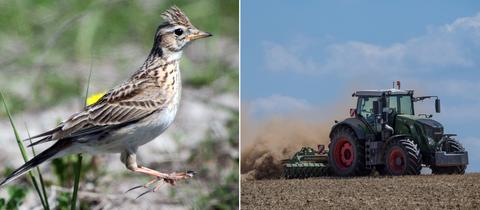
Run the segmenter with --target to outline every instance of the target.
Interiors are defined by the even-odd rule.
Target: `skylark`
[[[50,159],[72,154],[85,153],[91,154],[108,153],[121,153],[121,160],[129,170],[153,176],[154,180],[163,181],[173,185],[177,180],[191,178],[194,173],[188,172],[167,174],[138,165],[136,159],[137,148],[156,138],[170,126],[174,120],[180,100],[181,92],[181,80],[179,64],[183,49],[191,41],[211,36],[211,34],[201,31],[191,24],[187,16],[178,7],[174,6],[161,14],[165,22],[158,27],[155,34],[153,46],[144,64],[125,82],[109,91],[95,103],[86,107],[81,111],[73,115],[51,130],[33,137],[30,139],[39,139],[30,146],[52,141],[56,141],[53,145],[17,169],[0,183],[0,187],[24,174],[33,168]]]

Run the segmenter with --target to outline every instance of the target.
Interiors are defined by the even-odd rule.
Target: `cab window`
[[[400,114],[413,115],[412,98],[410,95],[395,95],[388,97],[388,107],[393,109],[396,112],[394,113]]]
[[[375,101],[377,101],[381,98],[379,97],[360,97],[358,102],[357,113],[365,118],[369,123],[373,123],[375,119],[373,103]]]

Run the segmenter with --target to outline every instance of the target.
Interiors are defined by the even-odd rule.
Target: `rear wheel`
[[[381,171],[382,174],[387,175],[392,175],[396,176],[401,175],[416,175],[420,174],[421,168],[421,161],[422,159],[420,151],[418,147],[412,140],[408,139],[397,139],[399,140],[394,140],[387,145],[385,156],[385,165]]]
[[[459,166],[439,167],[435,166],[431,166],[432,172],[432,174],[464,174],[466,169],[466,165],[461,165]],[[464,152],[465,150],[463,146],[457,141],[454,139],[448,139],[443,143],[442,148],[442,150],[448,152]]]
[[[368,174],[370,170],[365,168],[365,154],[364,143],[358,140],[354,132],[350,128],[346,127],[341,127],[336,129],[332,135],[331,141],[329,145],[328,163],[333,173],[340,176],[353,176],[364,175]]]

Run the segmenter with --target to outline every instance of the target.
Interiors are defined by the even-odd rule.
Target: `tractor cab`
[[[397,115],[408,115],[415,116],[413,101],[414,103],[413,90],[405,90],[389,89],[387,90],[377,90],[357,91],[352,95],[358,97],[355,112],[357,116],[363,118],[368,124],[374,128],[379,128],[376,130],[381,130],[381,124],[384,123],[394,128],[394,117]]]
[[[357,91],[351,95],[357,98],[357,107],[354,109],[355,117],[365,122],[366,126],[379,136],[382,140],[386,140],[393,135],[397,134],[412,135],[418,139],[419,146],[431,149],[436,147],[443,134],[443,126],[438,122],[432,119],[432,115],[422,114],[415,116],[414,103],[430,98],[435,98],[435,109],[438,114],[440,111],[440,101],[437,96],[428,96],[414,97],[414,90],[387,89],[385,90],[375,90]],[[412,126],[420,128],[415,130],[411,130]]]
[[[419,174],[423,164],[431,168],[433,173],[455,173],[460,174],[464,173],[468,162],[468,154],[459,142],[453,138],[455,134],[444,134],[444,129],[441,123],[433,119],[431,115],[421,114],[416,116],[414,103],[435,97],[435,112],[440,113],[440,101],[437,96],[428,96],[414,97],[414,90],[401,90],[399,81],[396,88],[375,90],[363,90],[354,92],[352,96],[357,98],[357,107],[350,110],[351,117],[336,123],[330,132],[329,163],[335,174],[343,176],[363,175],[374,169],[385,175],[408,175]]]

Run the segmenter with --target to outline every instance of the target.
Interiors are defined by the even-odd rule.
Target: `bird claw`
[[[153,192],[153,189],[150,189],[142,193],[135,198],[135,200],[151,192]]]
[[[150,185],[158,181],[158,179],[153,179],[147,183],[143,185],[139,185],[131,188],[124,193],[126,193],[133,190],[141,188],[149,188]]]
[[[133,190],[140,188],[144,188],[146,186],[144,185],[140,185],[133,187],[129,189],[126,191],[124,192],[127,193]]]
[[[148,190],[142,193],[138,196],[135,198],[137,199],[151,192],[155,192],[159,190],[163,183],[172,184],[170,185],[175,186],[177,180],[188,179],[193,177],[196,173],[193,171],[186,171],[188,172],[176,173],[172,173],[167,176],[169,177],[156,177],[147,183],[143,185],[141,185],[135,186],[127,190],[125,193],[141,188],[148,188]],[[154,188],[150,188],[150,186],[155,183],[158,183]]]

